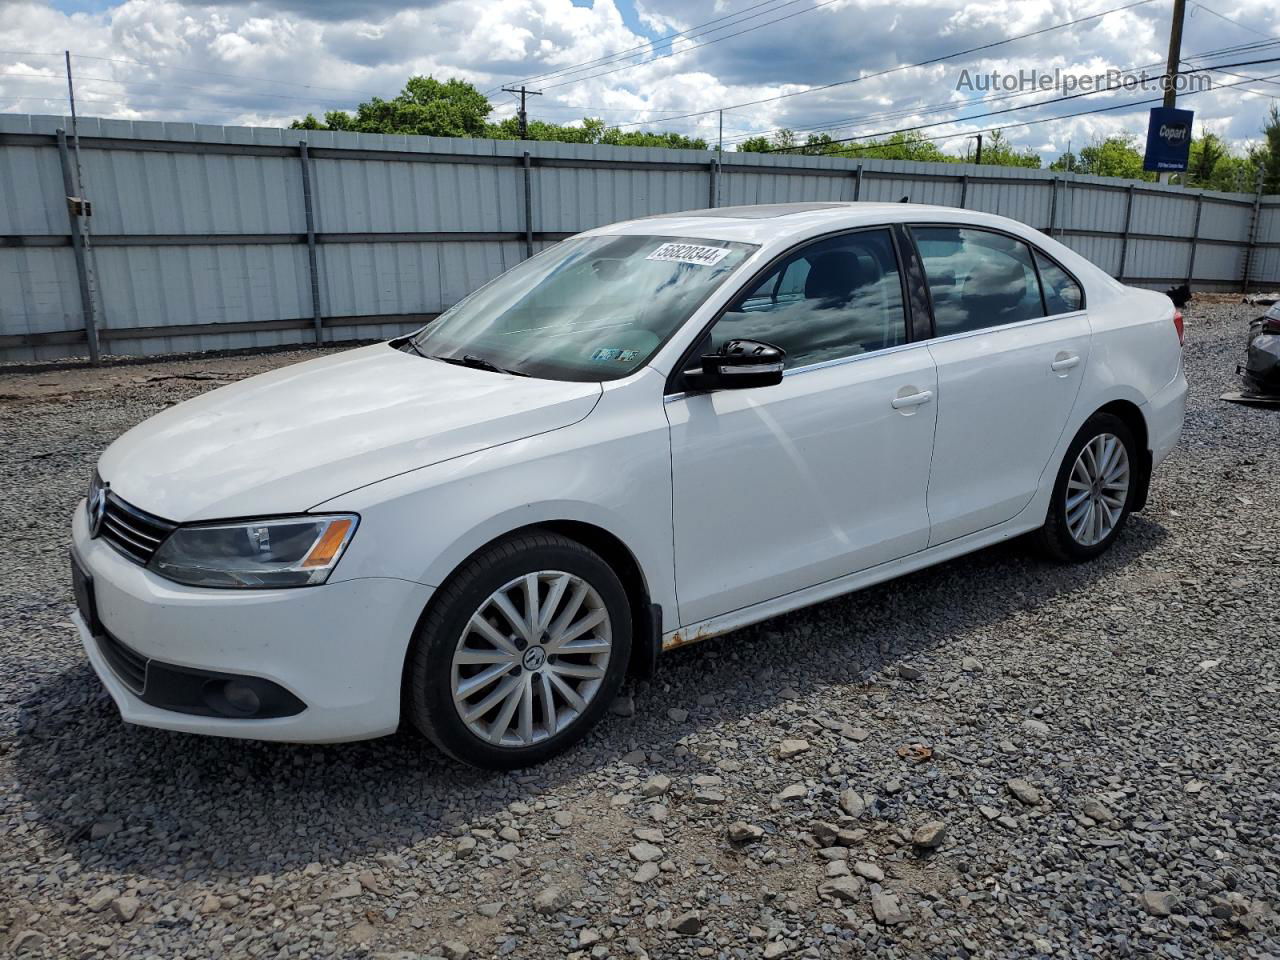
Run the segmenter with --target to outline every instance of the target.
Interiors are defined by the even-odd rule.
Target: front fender
[[[578,424],[461,457],[338,496],[315,509],[360,513],[360,527],[334,574],[334,580],[373,576],[396,577],[438,587],[472,552],[503,535],[534,524],[569,521],[591,525],[613,536],[629,550],[641,571],[651,600],[673,616],[676,609],[671,520],[671,481],[668,425],[661,407],[661,380],[647,398],[634,389],[607,391],[594,412]]]

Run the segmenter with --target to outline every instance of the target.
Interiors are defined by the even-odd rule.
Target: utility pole
[[[722,158],[723,148],[723,108],[719,112],[719,135],[717,152]]]
[[[518,112],[519,130],[520,140],[527,140],[528,124],[526,106],[526,97],[529,95],[542,95],[541,91],[528,91],[523,84],[519,89],[503,87],[501,91],[520,95],[520,107]]]
[[[968,139],[976,140],[976,148],[975,165],[981,165],[982,161],[982,156],[983,134],[980,133],[975,135],[971,135]]]
[[[1185,0],[1174,0],[1171,25],[1167,69],[1164,79],[1165,85],[1163,100],[1163,108],[1175,108],[1177,99],[1176,86],[1180,62],[1180,50],[1182,39],[1185,8]],[[1160,173],[1160,183],[1170,183],[1171,173]]]

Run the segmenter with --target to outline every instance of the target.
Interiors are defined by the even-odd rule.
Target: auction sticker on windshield
[[[645,258],[649,260],[682,262],[698,265],[715,265],[730,253],[729,249],[695,244],[667,242],[663,244]]]

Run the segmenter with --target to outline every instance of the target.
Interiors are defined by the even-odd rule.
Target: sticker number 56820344
[[[725,248],[687,243],[669,242],[663,244],[645,258],[649,260],[660,261],[673,261],[701,265],[715,265],[727,255],[729,250]]]

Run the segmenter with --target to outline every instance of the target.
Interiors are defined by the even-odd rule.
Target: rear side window
[[[1078,283],[1060,267],[1037,250],[1035,256],[1041,280],[1048,316],[1080,310],[1083,304],[1083,293]]]
[[[969,228],[942,226],[911,228],[920,252],[934,308],[935,335],[940,337],[1038,318],[1046,315],[1030,249],[1026,243],[1003,234]]]
[[[755,287],[730,305],[711,330],[710,350],[717,350],[728,340],[745,338],[769,342],[786,350],[786,366],[790,368],[848,357],[906,343],[906,319],[895,249],[889,230],[870,230],[819,240],[794,252],[771,270]]]

